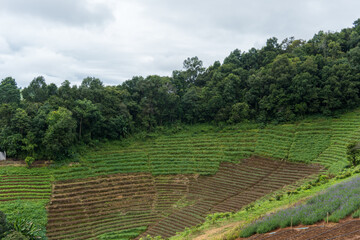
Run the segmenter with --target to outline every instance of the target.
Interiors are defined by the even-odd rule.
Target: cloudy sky
[[[43,75],[48,83],[60,84],[66,79],[78,85],[84,77],[91,76],[98,77],[106,84],[118,84],[137,75],[147,76],[151,74],[171,75],[172,70],[182,69],[182,61],[188,57],[197,56],[208,66],[217,60],[221,61],[235,48],[245,51],[252,47],[261,48],[268,38],[275,36],[280,40],[291,36],[307,40],[320,30],[338,31],[346,27],[351,27],[353,22],[359,18],[360,0],[237,0],[116,0],[0,0],[0,79],[10,76],[14,77],[21,87],[27,86],[34,77]]]

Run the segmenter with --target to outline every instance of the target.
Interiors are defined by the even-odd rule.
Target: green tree
[[[72,116],[72,112],[65,108],[60,107],[58,110],[50,112],[47,117],[48,128],[46,131],[43,141],[43,143],[49,156],[53,158],[53,159],[57,159],[66,156],[68,153],[69,147],[73,145],[75,141],[76,137],[76,122]]]
[[[183,63],[183,66],[185,70],[185,76],[186,74],[185,80],[186,82],[191,83],[197,85],[197,77],[205,71],[205,68],[203,66],[203,62],[200,60],[199,60],[197,56],[194,57],[185,59]]]
[[[15,79],[11,78],[12,77],[8,77],[4,79],[3,79],[0,84],[0,105],[6,103],[10,103],[19,104],[20,102],[20,91],[17,87],[17,83],[16,83]]]
[[[45,77],[40,76],[35,78],[34,78],[29,85],[29,86],[23,89],[22,94],[24,99],[30,102],[34,102],[41,103],[47,100],[48,98],[49,90],[44,78]]]
[[[86,141],[90,141],[93,131],[100,125],[99,121],[101,120],[101,114],[99,110],[96,105],[91,102],[90,100],[85,99],[83,100],[76,100],[75,102],[75,106],[73,110],[74,116],[77,119],[78,123],[78,138],[79,140],[83,139],[84,133],[87,137]]]
[[[229,120],[230,123],[237,123],[243,120],[248,118],[249,112],[249,107],[246,103],[240,102],[242,103],[237,103],[232,106],[231,113]]]

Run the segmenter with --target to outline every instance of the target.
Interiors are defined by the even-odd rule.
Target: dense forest
[[[202,61],[195,57],[185,59],[182,70],[174,70],[171,77],[165,77],[154,75],[145,77],[137,76],[117,86],[105,86],[98,78],[86,77],[79,86],[73,85],[66,79],[60,86],[46,83],[44,78],[40,76],[33,79],[27,87],[20,89],[13,77],[7,77],[2,80],[0,86],[0,151],[6,151],[9,157],[22,158],[29,156],[39,159],[59,159],[71,156],[76,150],[76,145],[104,139],[120,139],[137,131],[152,131],[155,127],[177,123],[225,122],[236,123],[246,120],[261,122],[277,122],[292,121],[310,114],[319,114],[330,115],[334,110],[355,108],[360,102],[360,18],[349,28],[343,29],[339,32],[327,32],[321,31],[308,41],[291,38],[279,42],[277,38],[268,39],[265,46],[260,49],[253,48],[246,52],[236,49],[221,63],[217,61],[207,68],[203,68]]]

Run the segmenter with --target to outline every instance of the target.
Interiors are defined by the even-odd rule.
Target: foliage
[[[10,228],[8,221],[7,223],[6,215],[2,212],[0,210],[0,239],[2,239],[6,233]]]
[[[42,239],[39,236],[41,230],[37,228],[36,227],[33,222],[26,221],[25,219],[17,218],[15,222],[13,224],[13,230],[20,233],[28,239],[31,240]]]
[[[46,239],[46,233],[47,213],[45,207],[48,201],[48,200],[37,201],[29,200],[18,200],[14,201],[7,201],[3,202],[0,206],[0,210],[6,214],[7,218],[7,222],[11,224],[10,228],[23,231],[23,234],[30,238],[35,239]]]
[[[75,141],[75,135],[76,123],[72,116],[72,112],[64,108],[60,107],[57,111],[53,111],[49,113],[47,117],[48,129],[46,130],[43,142],[49,155],[52,159],[56,159],[59,156],[66,156],[67,150],[72,146]]]
[[[29,167],[29,169],[35,160],[35,158],[31,157],[30,158],[29,156],[25,158],[25,162],[28,167]]]
[[[253,48],[246,52],[236,49],[227,56],[222,63],[218,61],[206,68],[198,57],[190,57],[185,59],[182,70],[175,70],[170,78],[153,75],[145,77],[137,76],[117,86],[105,86],[99,78],[86,77],[78,87],[66,80],[59,86],[47,84],[43,76],[35,77],[21,92],[22,100],[15,79],[9,77],[3,79],[0,85],[0,149],[5,149],[9,157],[24,158],[32,153],[38,159],[45,158],[62,159],[74,153],[73,144],[90,143],[95,140],[108,139],[119,140],[131,134],[143,131],[152,132],[159,126],[165,126],[179,122],[191,124],[209,122],[219,123],[223,122],[236,123],[250,120],[262,123],[296,121],[313,114],[332,115],[336,112],[354,108],[360,103],[359,64],[360,55],[358,19],[351,28],[345,28],[338,32],[319,32],[311,39],[307,41],[291,38],[280,41],[274,37],[267,40],[264,47],[257,49]],[[329,138],[325,135],[326,141],[321,141],[321,137],[311,140],[300,135],[296,145],[299,149],[317,143],[305,157],[306,161],[317,156],[322,149],[326,148]],[[49,116],[62,111],[62,119],[55,123],[49,120]],[[279,152],[275,157],[288,157],[295,161],[300,160]],[[59,134],[64,134],[64,139],[59,138]]]
[[[357,142],[353,142],[347,145],[347,158],[349,162],[352,166],[356,166],[360,164],[360,144]]]

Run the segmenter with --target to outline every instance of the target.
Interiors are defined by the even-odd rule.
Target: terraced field
[[[22,200],[40,200],[49,199],[51,192],[51,184],[49,176],[25,175],[18,175],[11,174],[7,175],[0,175],[0,201],[9,201],[21,199]]]
[[[248,158],[239,163],[222,163],[217,173],[212,176],[203,176],[196,174],[174,175],[153,175],[149,173],[116,174],[95,178],[59,181],[55,183],[50,203],[48,207],[48,223],[47,227],[49,239],[96,239],[99,235],[109,232],[139,228],[149,226],[141,236],[147,235],[169,237],[182,230],[203,222],[208,213],[234,211],[238,210],[243,206],[272,191],[304,178],[319,171],[319,166],[305,165],[259,158]]]
[[[353,141],[357,141],[360,137],[360,115],[359,111],[355,111],[345,115],[340,118],[332,120],[331,129],[331,137],[329,147],[323,151],[315,161],[324,165],[330,167],[330,169],[339,169],[347,164],[346,155],[346,146],[349,142]]]

